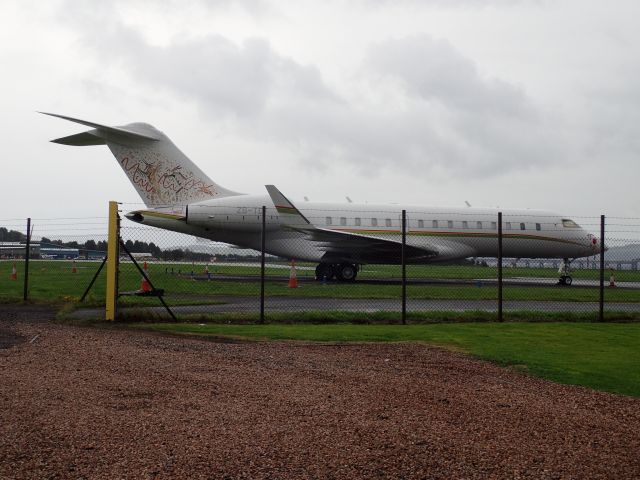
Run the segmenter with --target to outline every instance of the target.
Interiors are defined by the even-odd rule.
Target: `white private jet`
[[[298,208],[273,185],[266,185],[267,194],[254,195],[243,194],[226,189],[215,183],[181,152],[165,134],[147,123],[133,123],[116,128],[55,114],[47,114],[90,127],[91,130],[51,141],[60,144],[82,146],[107,144],[148,208],[127,213],[126,218],[139,223],[257,250],[261,248],[262,206],[266,206],[266,253],[295,260],[318,262],[315,278],[353,281],[362,264],[399,264],[401,260],[401,210],[407,210],[405,259],[408,264],[423,264],[475,257],[497,257],[497,210],[466,207],[457,209],[393,205],[316,203],[304,202]],[[526,210],[502,210],[505,221],[503,231],[503,256],[518,258],[558,258],[564,260],[560,283],[571,284],[567,265],[574,258],[600,253],[599,240],[567,217],[549,212]]]

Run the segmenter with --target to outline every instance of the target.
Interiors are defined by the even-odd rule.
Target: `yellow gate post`
[[[106,296],[106,320],[111,321],[115,320],[116,315],[118,287],[119,242],[120,235],[119,228],[118,203],[114,201],[109,201],[109,208],[108,238],[107,257],[107,273]]]

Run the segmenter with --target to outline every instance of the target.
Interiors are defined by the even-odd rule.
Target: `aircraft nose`
[[[602,252],[601,243],[597,237],[589,233],[588,238],[588,246],[595,256],[595,254],[603,253]],[[605,251],[607,250],[605,247]]]

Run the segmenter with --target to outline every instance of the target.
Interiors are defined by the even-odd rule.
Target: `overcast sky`
[[[639,217],[640,151],[640,7],[639,1],[486,0],[234,1],[1,1],[0,6],[0,116],[5,166],[0,219],[105,216],[108,199],[134,203],[141,201],[106,146],[74,147],[52,144],[49,140],[86,130],[81,126],[35,113],[44,110],[116,126],[142,120],[161,129],[218,184],[238,192],[259,193],[271,182],[293,200],[342,201],[347,194],[355,201],[445,206],[487,206],[541,208],[576,216],[601,215]]]

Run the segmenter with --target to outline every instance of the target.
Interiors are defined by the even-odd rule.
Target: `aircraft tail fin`
[[[52,113],[40,112],[45,114],[88,126],[91,130],[51,141],[55,143],[78,146],[107,145],[128,177],[147,207],[183,206],[190,203],[240,194],[226,189],[216,184],[185,155],[181,152],[165,134],[147,123],[134,123],[122,126],[113,127]]]

